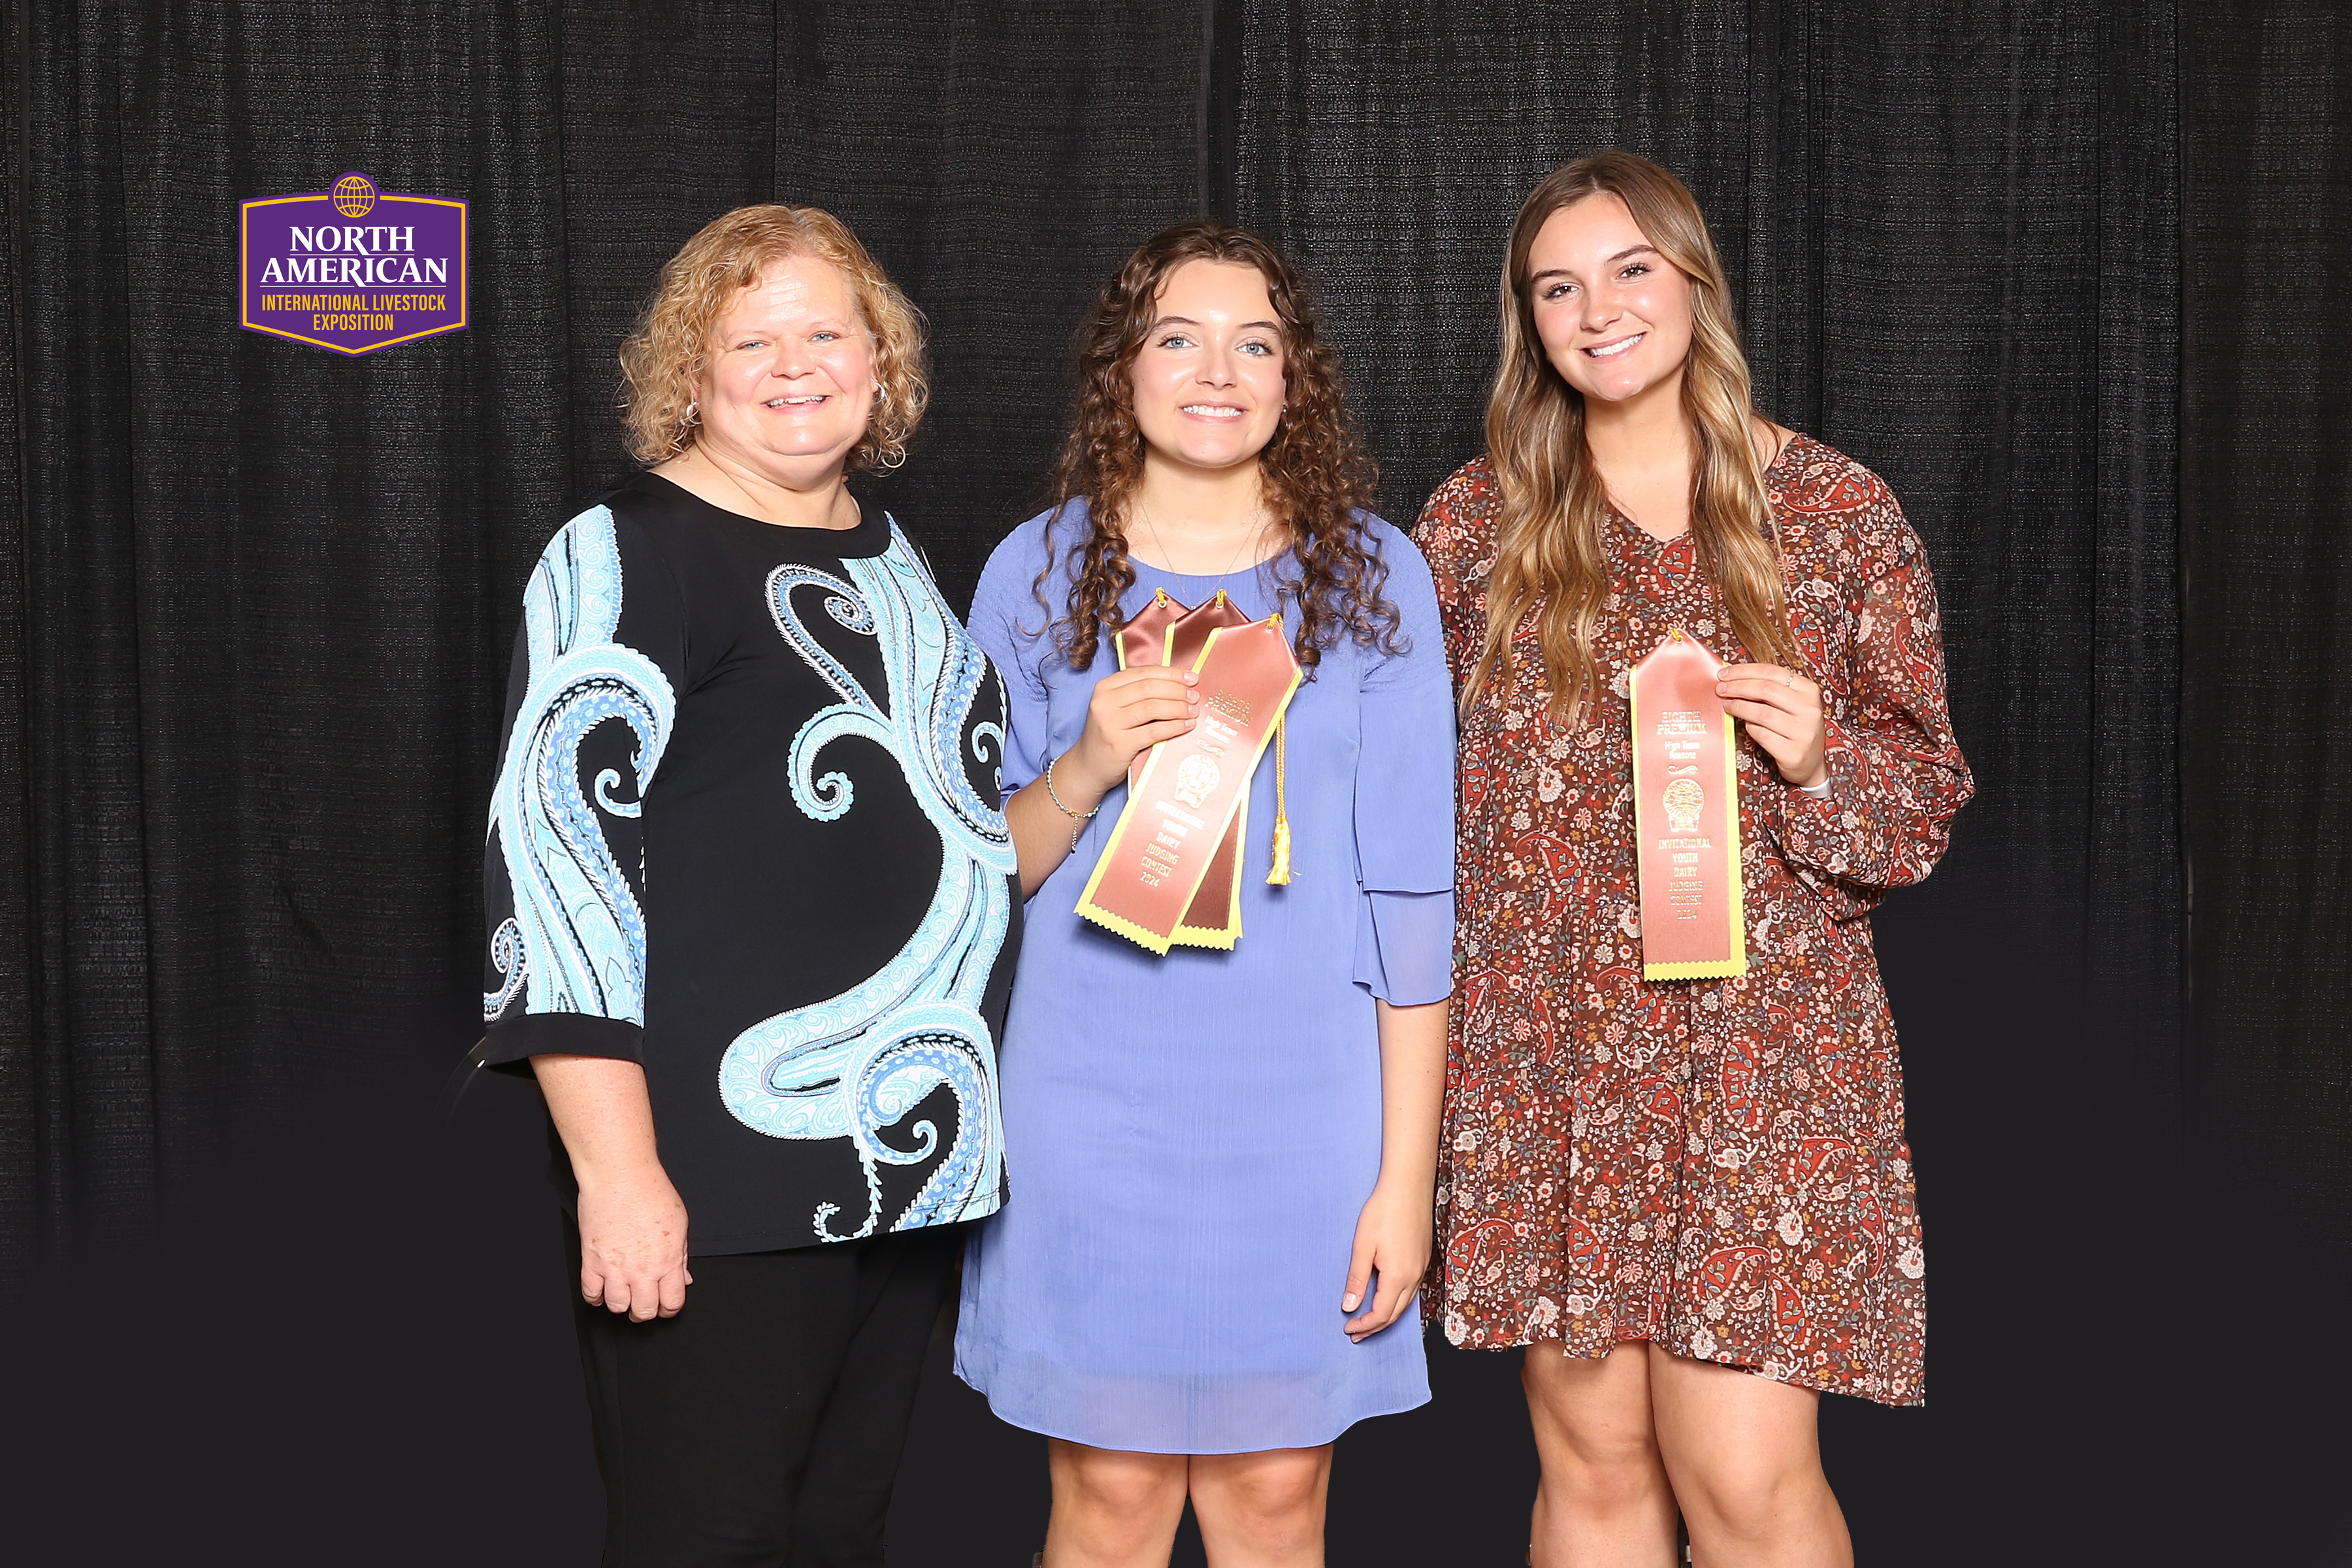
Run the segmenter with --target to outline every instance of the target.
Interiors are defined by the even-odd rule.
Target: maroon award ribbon
[[[1202,712],[1192,731],[1151,748],[1076,910],[1077,913],[1164,956],[1184,922],[1245,800],[1254,771],[1302,677],[1278,613],[1258,622],[1213,626],[1191,667],[1197,674]]]
[[[1212,630],[1246,626],[1249,620],[1220,589],[1208,602],[1189,609],[1162,591],[1118,633],[1117,647],[1122,669],[1162,664],[1184,669],[1198,661]],[[1221,841],[1200,888],[1171,937],[1172,944],[1232,950],[1242,934],[1239,868],[1247,829],[1249,802],[1245,792],[1238,813]],[[1147,761],[1148,752],[1131,760],[1129,770],[1130,798]]]

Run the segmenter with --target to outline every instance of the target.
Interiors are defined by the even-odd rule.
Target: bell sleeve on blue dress
[[[1451,994],[1454,927],[1454,889],[1455,731],[1454,705],[1433,583],[1423,556],[1401,531],[1375,520],[1370,528],[1390,570],[1382,591],[1400,614],[1396,652],[1367,649],[1360,693],[1360,742],[1353,807],[1360,903],[1353,977],[1375,996],[1400,1006],[1441,1001]]]
[[[528,584],[509,695],[505,748],[487,830],[484,883],[488,945],[483,1001],[486,1066],[514,1066],[537,1054],[575,1054],[642,1060],[646,954],[643,811],[676,718],[677,693],[685,687],[683,609],[674,576],[645,535],[601,505],[572,520],[546,547]]]

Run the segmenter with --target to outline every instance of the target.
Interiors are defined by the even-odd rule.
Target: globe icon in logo
[[[1673,833],[1688,833],[1696,831],[1705,805],[1705,792],[1694,779],[1684,777],[1672,780],[1664,790],[1663,802]]]
[[[336,210],[345,217],[356,219],[367,216],[376,203],[378,193],[375,184],[364,174],[353,173],[341,177],[333,186],[332,200]]]

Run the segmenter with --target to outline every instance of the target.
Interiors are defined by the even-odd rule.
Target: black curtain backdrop
[[[601,0],[564,10],[562,112],[575,493],[587,498],[630,467],[620,441],[614,353],[663,261],[700,224],[741,202],[782,199],[821,205],[843,217],[928,314],[935,396],[905,470],[859,485],[919,534],[953,596],[965,598],[995,540],[1038,501],[1067,394],[1066,351],[1081,309],[1142,235],[1203,209],[1207,167],[1202,136],[1210,15],[1202,5],[1106,6],[1076,0],[1008,6],[898,0],[858,4],[688,7],[652,27],[645,6]]]
[[[2326,1562],[2352,1562],[2352,1508],[2340,1496],[2347,1444],[2331,1415],[2352,1399],[2352,1382],[2337,1358],[2308,1356],[2295,1324],[2341,1325],[2352,1289],[2352,725],[2346,709],[2352,633],[2352,405],[2342,377],[2352,358],[2352,320],[2336,282],[2352,271],[2352,7],[2266,1],[2184,10],[2181,142],[2184,176],[2182,364],[2182,786],[2189,885],[2189,1058],[2184,1078],[2191,1184],[2179,1300],[2219,1299],[2194,1278],[2219,1279],[2284,1335],[2258,1331],[2242,1342],[2288,1345],[2281,1375],[2231,1378],[2200,1457],[2217,1486],[2264,1507],[2314,1495],[2336,1497],[2332,1521],[2312,1531]],[[2240,1434],[2294,1433],[2294,1441],[2242,1443]]]
[[[9,963],[26,966],[30,1026],[9,1034],[8,1259],[18,1268],[73,1245],[152,1240],[252,1130],[407,1098],[428,1066],[402,1053],[447,1033],[476,921],[462,868],[480,851],[477,793],[498,723],[477,699],[504,678],[513,594],[568,486],[566,322],[555,18],[546,6],[508,5],[452,20],[442,7],[191,4],[143,8],[26,1],[12,18],[14,392],[19,479],[10,526],[24,528],[9,598],[26,630],[5,677],[23,695],[10,723],[29,827],[11,841],[27,873],[8,886]],[[475,329],[354,363],[236,329],[236,198],[318,187],[326,163],[382,171],[389,186],[471,198]]]
[[[2343,8],[2267,3],[2195,21],[2187,39],[2205,65],[2187,79],[2185,129],[2189,201],[2183,237],[2190,304],[2184,315],[2184,418],[2195,437],[2182,450],[2184,632],[2190,652],[2183,721],[2195,742],[2182,752],[2193,885],[2191,1138],[2213,1180],[2237,1190],[2249,1172],[2280,1180],[2252,1223],[2338,1279],[2352,1218],[2344,1183],[2352,1155],[2352,949],[2344,939],[2352,890],[2352,722],[2343,700],[2352,658],[2352,405],[2342,379],[2352,356],[2352,317],[2333,296],[2352,265],[2352,15]]]
[[[1397,521],[1478,444],[1501,243],[1520,195],[1560,160],[1607,144],[1656,156],[1694,184],[1732,268],[1762,405],[1880,470],[1927,542],[1943,596],[1957,723],[1980,782],[1945,868],[1876,922],[1903,1039],[1936,1298],[1927,1411],[1824,1401],[1825,1448],[1865,1563],[2349,1561],[2332,1419],[2352,1165],[2342,603],[2352,320],[2333,285],[2352,254],[2352,20],[2324,2],[1905,5],[1719,0],[1623,15],[1430,0],[718,4],[9,0],[0,294],[0,1295],[16,1304],[0,1372],[2,1517],[38,1561],[566,1564],[592,1560],[598,1507],[531,1094],[509,1081],[475,1087],[436,1142],[435,1093],[475,1033],[479,840],[518,589],[546,535],[621,470],[614,352],[664,258],[708,218],[747,200],[813,201],[844,216],[930,317],[938,396],[906,470],[860,487],[907,522],[960,599],[998,537],[1036,504],[1065,408],[1068,339],[1099,279],[1149,231],[1204,209],[1263,228],[1319,276]],[[236,201],[320,187],[344,170],[472,203],[473,326],[353,362],[236,328]],[[1432,1344],[1436,1404],[1344,1438],[1332,1500],[1333,1562],[1516,1563],[1534,1470],[1511,1359]],[[950,1380],[940,1344],[909,1453],[892,1543],[904,1564],[1025,1563],[1044,1521],[1043,1450]]]

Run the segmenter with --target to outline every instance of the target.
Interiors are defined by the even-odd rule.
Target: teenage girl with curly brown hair
[[[1371,477],[1304,283],[1262,238],[1205,221],[1173,227],[1144,244],[1104,290],[1082,333],[1076,413],[1059,468],[1060,500],[997,549],[975,595],[971,633],[1005,673],[1013,714],[1003,779],[1028,912],[1003,1058],[1012,1202],[969,1246],[957,1368],[1004,1419],[1053,1438],[1048,1568],[1163,1563],[1189,1495],[1213,1563],[1318,1564],[1331,1440],[1358,1418],[1414,1407],[1429,1397],[1414,1292],[1427,1261],[1452,933],[1453,702],[1430,574],[1410,541],[1365,510]],[[1279,615],[1307,676],[1248,784],[1238,854],[1238,940],[1154,952],[1076,913],[1127,802],[1129,762],[1224,710],[1221,680],[1120,664],[1116,634],[1163,595],[1192,607],[1224,595],[1238,620]]]

